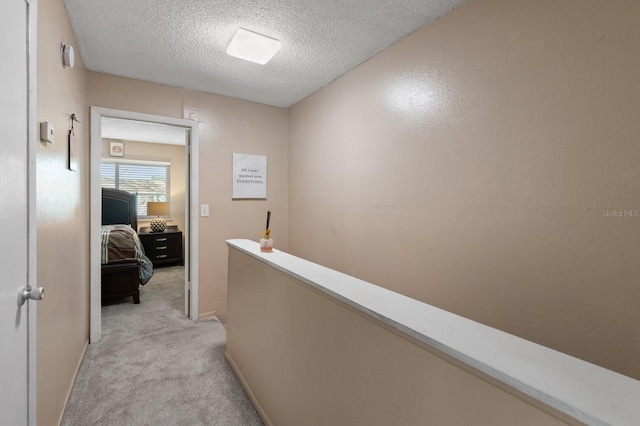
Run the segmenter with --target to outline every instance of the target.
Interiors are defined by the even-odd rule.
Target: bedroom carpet
[[[102,340],[89,345],[72,390],[61,424],[66,426],[85,425],[262,425],[260,418],[224,357],[226,330],[217,319],[204,319],[193,322],[184,317],[183,279],[184,269],[179,267],[158,268],[149,282],[141,288],[140,305],[133,305],[131,297],[113,302],[102,307]]]

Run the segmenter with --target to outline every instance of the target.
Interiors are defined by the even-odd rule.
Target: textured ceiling
[[[94,71],[228,96],[281,107],[288,107],[329,83],[395,42],[448,12],[465,0],[68,0],[63,0],[78,44],[77,48],[87,69]],[[267,65],[258,65],[228,56],[224,51],[239,26],[281,40],[282,48]]]

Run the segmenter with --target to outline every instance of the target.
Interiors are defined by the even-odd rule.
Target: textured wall
[[[60,44],[63,40],[77,48],[61,1],[38,1],[38,49],[37,120],[52,122],[56,132],[54,145],[38,142],[36,165],[37,183],[37,271],[39,284],[46,289],[46,298],[38,304],[37,416],[39,425],[57,425],[62,415],[68,394],[88,338],[89,322],[89,198],[88,187],[89,165],[88,161],[89,121],[86,74],[80,57],[76,54],[76,64],[73,69],[63,68],[60,55]],[[75,125],[78,148],[78,171],[67,170],[67,137],[72,112],[82,124]]]
[[[200,147],[199,194],[201,203],[210,205],[210,218],[201,218],[199,225],[200,293],[200,311],[202,315],[213,310],[224,320],[226,316],[227,281],[227,253],[226,240],[240,235],[255,241],[259,240],[259,233],[264,229],[267,209],[272,211],[271,228],[275,246],[282,250],[288,250],[288,129],[287,110],[280,108],[191,91],[185,94],[184,116],[201,122],[199,129]],[[232,153],[266,155],[268,175],[267,200],[232,200]]]
[[[274,243],[283,250],[287,249],[288,191],[288,132],[287,110],[235,99],[102,74],[88,72],[89,105],[174,117],[199,120],[199,203],[210,205],[210,217],[199,218],[199,311],[201,315],[215,312],[224,319],[226,312],[227,253],[225,240],[231,238],[245,238],[257,240],[264,225],[267,209],[273,212]],[[268,200],[231,200],[231,176],[232,156],[234,152],[247,154],[266,155],[268,159]]]
[[[472,0],[393,46],[291,108],[289,118],[289,245],[291,253],[636,378],[640,378],[640,291],[638,281],[640,274],[640,167],[639,77],[640,3],[633,0],[602,1],[554,0]]]

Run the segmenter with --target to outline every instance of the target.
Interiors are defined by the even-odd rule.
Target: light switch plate
[[[53,126],[48,122],[41,122],[40,125],[40,136],[41,140],[46,142],[53,143],[54,143],[55,139],[54,130]]]
[[[209,205],[203,204],[199,207],[201,207],[201,217],[208,217],[209,215]]]

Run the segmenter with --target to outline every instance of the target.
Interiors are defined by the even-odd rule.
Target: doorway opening
[[[101,323],[101,239],[100,234],[102,203],[101,190],[102,185],[101,170],[105,149],[104,130],[109,129],[112,133],[114,123],[121,125],[121,132],[134,132],[136,126],[149,129],[164,130],[165,135],[155,136],[156,141],[167,139],[164,143],[177,145],[176,138],[182,138],[184,147],[184,162],[178,165],[184,165],[184,193],[180,199],[184,209],[177,206],[176,211],[184,211],[179,220],[184,234],[184,277],[185,281],[184,314],[192,320],[198,319],[198,258],[197,254],[198,234],[198,199],[197,195],[198,185],[198,123],[190,120],[96,107],[91,107],[90,183],[91,201],[90,236],[90,295],[90,342],[97,342],[101,337],[102,328]],[[141,137],[132,136],[133,141]],[[119,139],[129,139],[124,136]]]

